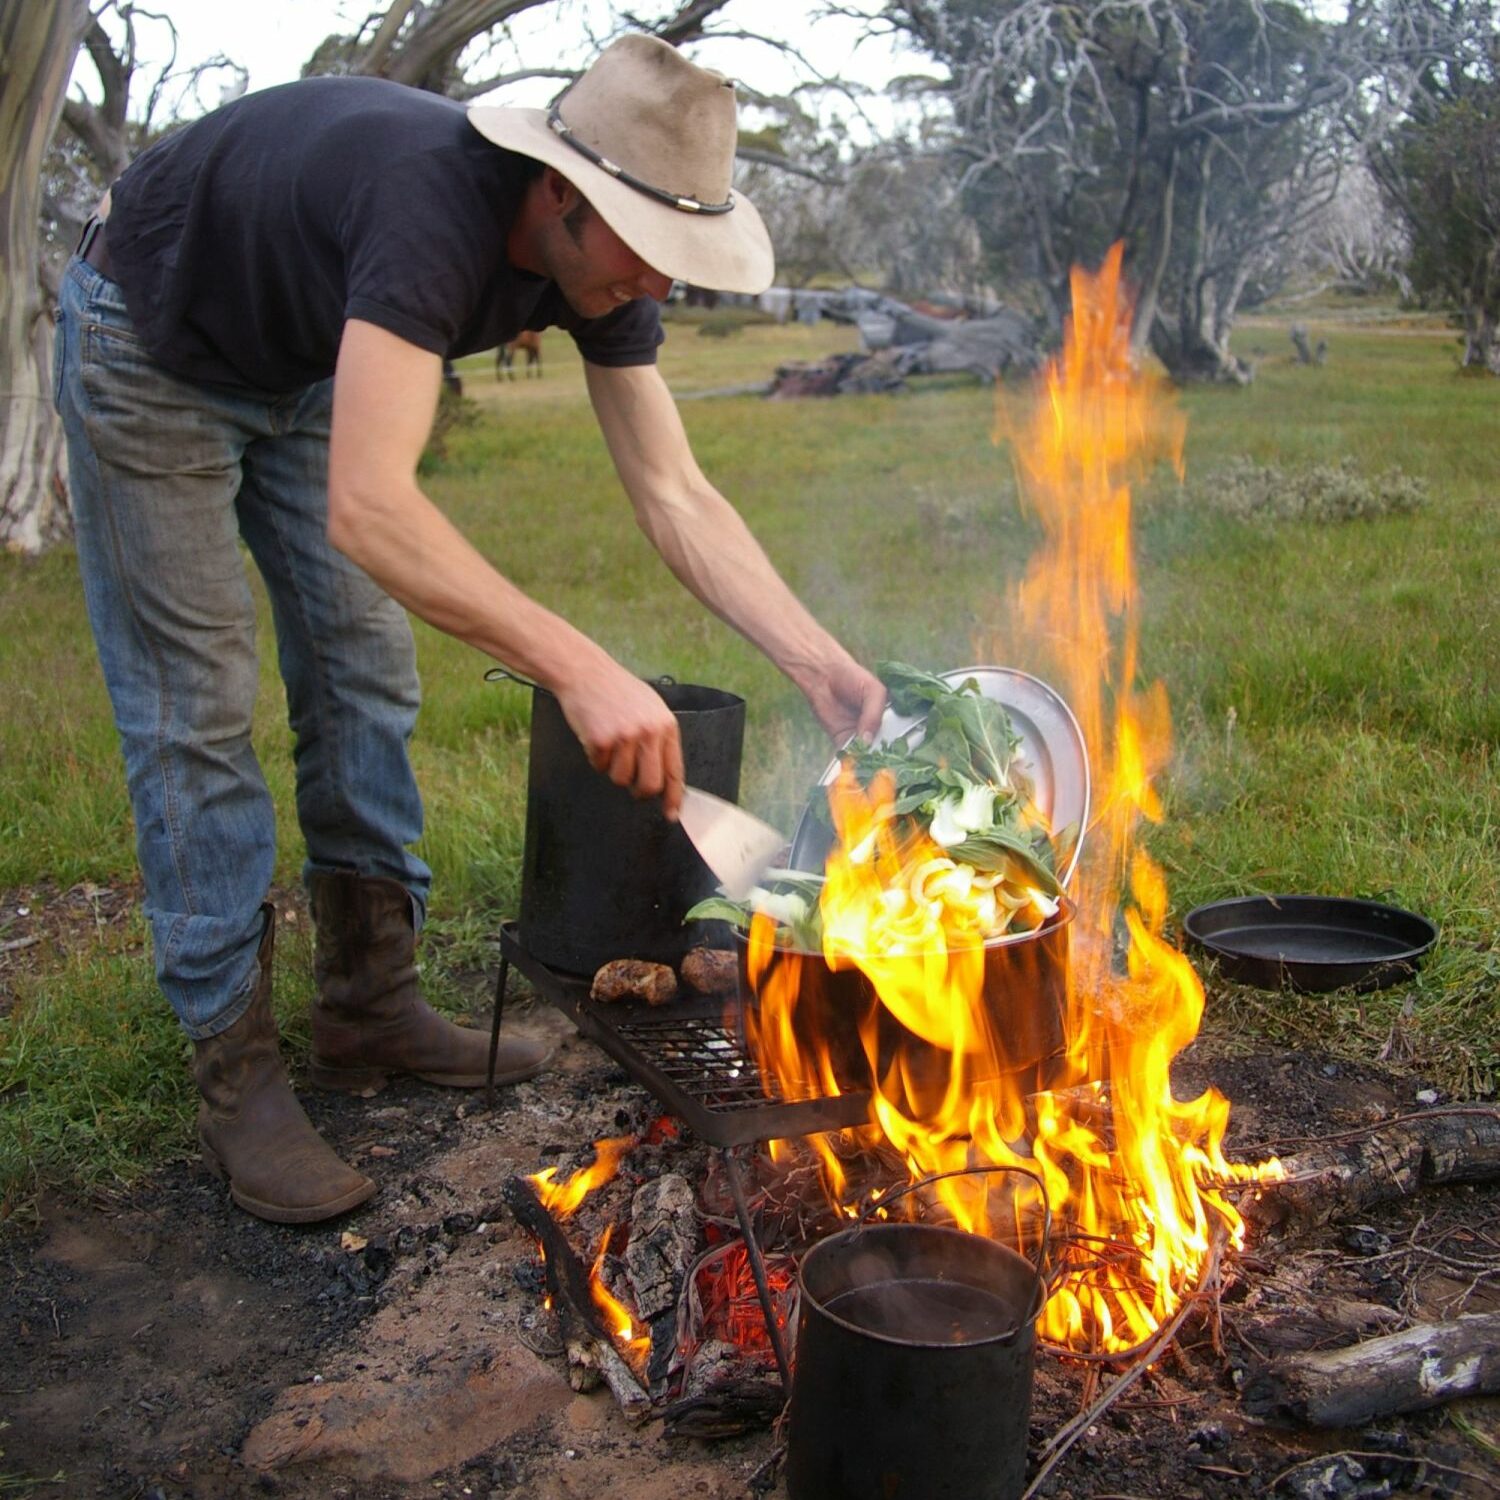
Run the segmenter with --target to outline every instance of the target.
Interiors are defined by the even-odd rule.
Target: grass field
[[[1388,898],[1439,920],[1444,939],[1416,985],[1374,996],[1288,1000],[1214,986],[1209,1026],[1366,1057],[1394,1047],[1442,1087],[1469,1094],[1494,1087],[1500,1031],[1500,803],[1495,752],[1500,740],[1500,383],[1457,376],[1453,335],[1434,323],[1393,318],[1312,322],[1331,347],[1325,368],[1294,365],[1284,320],[1244,325],[1238,343],[1260,366],[1250,389],[1186,393],[1187,485],[1161,475],[1139,499],[1144,671],[1168,685],[1177,747],[1153,848],[1168,869],[1176,913],[1225,894],[1301,890]],[[683,415],[702,465],[739,506],[793,586],[857,653],[942,668],[975,660],[976,642],[1002,640],[1008,663],[1047,674],[1040,650],[1006,626],[1003,602],[1036,538],[1019,513],[1009,459],[992,444],[994,393],[949,379],[895,395],[781,403],[744,395],[683,401]],[[428,480],[429,492],[502,571],[640,671],[732,688],[750,703],[743,801],[787,829],[829,753],[796,694],[761,658],[677,588],[634,527],[585,404],[581,368],[563,336],[547,335],[544,380],[496,382],[489,360],[467,361],[462,373],[477,410]],[[128,1176],[191,1144],[186,1047],[154,985],[139,919],[90,943],[31,946],[0,997],[0,1195],[13,1204],[35,1187]],[[69,552],[33,562],[0,558],[0,831],[0,936],[26,892],[133,880],[132,834],[114,735]],[[494,918],[516,910],[524,796],[528,694],[484,681],[486,659],[418,625],[425,703],[414,754],[429,806],[423,854],[437,873],[426,969],[439,997],[456,998],[455,976],[487,963]],[[766,380],[777,364],[850,346],[847,330],[752,326],[729,338],[697,338],[691,325],[674,328],[661,363],[681,397]],[[1343,461],[1369,484],[1355,520],[1266,518],[1231,505],[1246,461],[1278,470],[1274,488],[1293,494],[1321,467]],[[291,808],[289,745],[266,616],[258,745],[283,817],[278,882],[294,885],[302,854]],[[293,941],[278,966],[277,997],[295,1047],[310,982],[310,952]],[[1426,503],[1410,511],[1384,503],[1391,468],[1426,484]]]

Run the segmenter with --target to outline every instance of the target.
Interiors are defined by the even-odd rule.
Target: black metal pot
[[[834,969],[822,953],[776,948],[760,980],[762,990],[773,984],[786,985],[797,997],[791,1028],[804,1055],[828,1051],[836,1081],[845,1092],[869,1090],[899,1055],[908,1088],[941,1096],[948,1084],[953,1055],[913,1034],[881,1003],[871,980],[851,962]],[[995,1076],[1013,1077],[1022,1093],[1031,1093],[1055,1084],[1066,1044],[1065,1023],[1070,930],[1075,907],[1064,898],[1057,912],[1035,931],[992,939],[984,944],[983,1019],[988,1028],[981,1057],[970,1062],[975,1081]],[[747,936],[736,932],[742,1007],[758,1003],[749,979]],[[874,1016],[877,1057],[869,1057],[862,1036]]]
[[[1039,1271],[1022,1256],[990,1239],[932,1225],[903,1223],[856,1227],[821,1241],[803,1257],[799,1272],[801,1296],[789,1421],[786,1477],[789,1500],[1012,1500],[1021,1493],[1025,1475],[1036,1318],[1045,1297]]]
[[[529,953],[553,969],[588,975],[613,958],[637,958],[675,965],[685,953],[690,935],[682,924],[688,908],[716,890],[716,881],[680,827],[665,820],[658,800],[640,801],[593,769],[553,694],[533,685],[527,808],[519,920],[520,940]],[[738,798],[745,715],[745,700],[725,690],[663,681],[651,683],[675,714],[680,730],[687,781],[732,802]]]

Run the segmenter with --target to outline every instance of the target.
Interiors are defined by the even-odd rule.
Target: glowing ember
[[[1197,1034],[1204,994],[1190,964],[1161,936],[1168,901],[1161,874],[1135,842],[1141,819],[1161,816],[1151,779],[1168,757],[1169,716],[1162,686],[1138,692],[1130,481],[1163,458],[1180,465],[1182,420],[1129,354],[1130,306],[1121,294],[1118,246],[1096,277],[1074,272],[1072,317],[1062,354],[1045,373],[1028,422],[1001,415],[1000,430],[1014,445],[1024,493],[1048,534],[1020,589],[1019,628],[1054,654],[1055,680],[1084,729],[1099,808],[1074,882],[1071,954],[1061,986],[1065,1053],[1053,1091],[1027,1098],[1033,1077],[1006,1052],[1009,1024],[986,995],[986,895],[942,863],[942,849],[898,848],[882,837],[890,789],[878,780],[865,792],[846,774],[831,792],[838,843],[829,860],[822,909],[826,965],[865,974],[875,999],[850,1020],[874,1081],[873,1126],[860,1137],[898,1152],[913,1180],[956,1169],[1011,1165],[1041,1177],[1058,1222],[1064,1275],[1040,1322],[1043,1338],[1078,1350],[1121,1351],[1137,1345],[1174,1313],[1203,1270],[1216,1222],[1237,1241],[1241,1220],[1218,1185],[1278,1174],[1276,1164],[1235,1168],[1221,1155],[1229,1102],[1214,1090],[1186,1103],[1172,1097],[1170,1062]],[[774,924],[757,916],[749,939],[749,974],[760,1004],[748,1037],[764,1076],[775,1079],[783,1098],[838,1092],[840,1038],[815,1033],[803,1009],[806,959],[774,949]],[[1036,1245],[1040,1199],[1029,1177],[950,1177],[930,1190],[959,1226]],[[844,1212],[850,1141],[817,1140],[826,1190]],[[1116,922],[1122,914],[1130,935],[1125,974],[1115,962]],[[1052,915],[1041,892],[1033,892],[1032,928]],[[915,901],[907,893],[914,860],[928,871]],[[1041,1005],[1041,989],[1023,985],[1021,1004]],[[991,641],[980,655],[1004,659]]]
[[[715,1339],[771,1359],[772,1345],[754,1279],[749,1253],[742,1240],[727,1241],[697,1264],[691,1289],[691,1328],[698,1344]],[[796,1281],[795,1262],[788,1256],[768,1256],[764,1269],[779,1327],[786,1328],[792,1320]]]
[[[528,1178],[544,1207],[556,1217],[565,1218],[571,1215],[589,1193],[613,1179],[619,1168],[620,1161],[637,1142],[634,1136],[602,1139],[595,1143],[596,1158],[594,1163],[573,1173],[561,1183],[555,1181],[557,1167],[548,1167]]]

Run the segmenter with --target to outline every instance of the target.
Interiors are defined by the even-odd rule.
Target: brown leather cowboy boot
[[[294,1095],[280,1057],[277,1028],[271,1006],[274,908],[265,906],[266,927],[258,953],[259,975],[250,1008],[221,1034],[194,1043],[193,1068],[202,1100],[197,1121],[202,1160],[216,1176],[228,1178],[232,1200],[255,1216],[277,1223],[308,1223],[335,1217],[372,1197],[376,1184],[341,1161],[316,1131]]]
[[[316,930],[315,968],[318,990],[311,1014],[312,1053],[311,1082],[320,1087],[360,1091],[381,1087],[390,1074],[408,1073],[435,1084],[469,1088],[486,1084],[490,1037],[482,1031],[458,1026],[433,1011],[421,997],[415,960],[415,932],[411,896],[401,882],[345,871],[314,873],[308,881]],[[535,1076],[549,1059],[550,1049],[529,1039],[501,1035],[496,1061],[495,1082],[514,1083]]]

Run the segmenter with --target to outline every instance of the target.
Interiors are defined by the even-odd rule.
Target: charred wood
[[[596,1320],[587,1272],[559,1226],[524,1179],[514,1177],[506,1183],[501,1195],[520,1225],[535,1237],[544,1251],[546,1283],[567,1355],[570,1386],[581,1393],[596,1388],[601,1379],[610,1389],[626,1418],[637,1422],[650,1415],[651,1400]]]
[[[702,1245],[703,1233],[693,1190],[686,1178],[674,1172],[644,1183],[634,1194],[630,1215],[631,1233],[623,1258],[637,1312],[650,1330],[651,1350],[647,1374],[653,1396],[663,1393],[676,1351],[677,1309],[682,1287]]]
[[[668,1436],[705,1439],[729,1437],[767,1428],[776,1420],[785,1403],[785,1394],[777,1381],[742,1381],[734,1387],[685,1398],[663,1409],[664,1430]]]
[[[684,1177],[671,1172],[638,1188],[631,1208],[631,1235],[624,1257],[639,1314],[649,1320],[665,1311],[675,1310],[684,1280],[701,1247],[702,1231],[696,1208],[694,1190]]]
[[[1266,1364],[1249,1376],[1243,1392],[1244,1405],[1253,1415],[1282,1417],[1319,1427],[1357,1426],[1385,1416],[1432,1407],[1459,1397],[1500,1393],[1500,1314],[1464,1315],[1448,1323],[1422,1325],[1338,1350],[1282,1357]]]
[[[1390,1331],[1403,1320],[1396,1309],[1377,1303],[1325,1297],[1317,1300],[1314,1306],[1259,1317],[1239,1326],[1239,1331],[1249,1339],[1252,1348],[1278,1355],[1324,1348],[1352,1335],[1357,1337]]]
[[[1261,1233],[1293,1233],[1310,1229],[1338,1217],[1357,1214],[1372,1205],[1416,1194],[1429,1186],[1500,1181],[1500,1109],[1470,1107],[1405,1117],[1350,1138],[1322,1144],[1282,1160],[1286,1179],[1260,1183],[1239,1204],[1245,1219]]]

